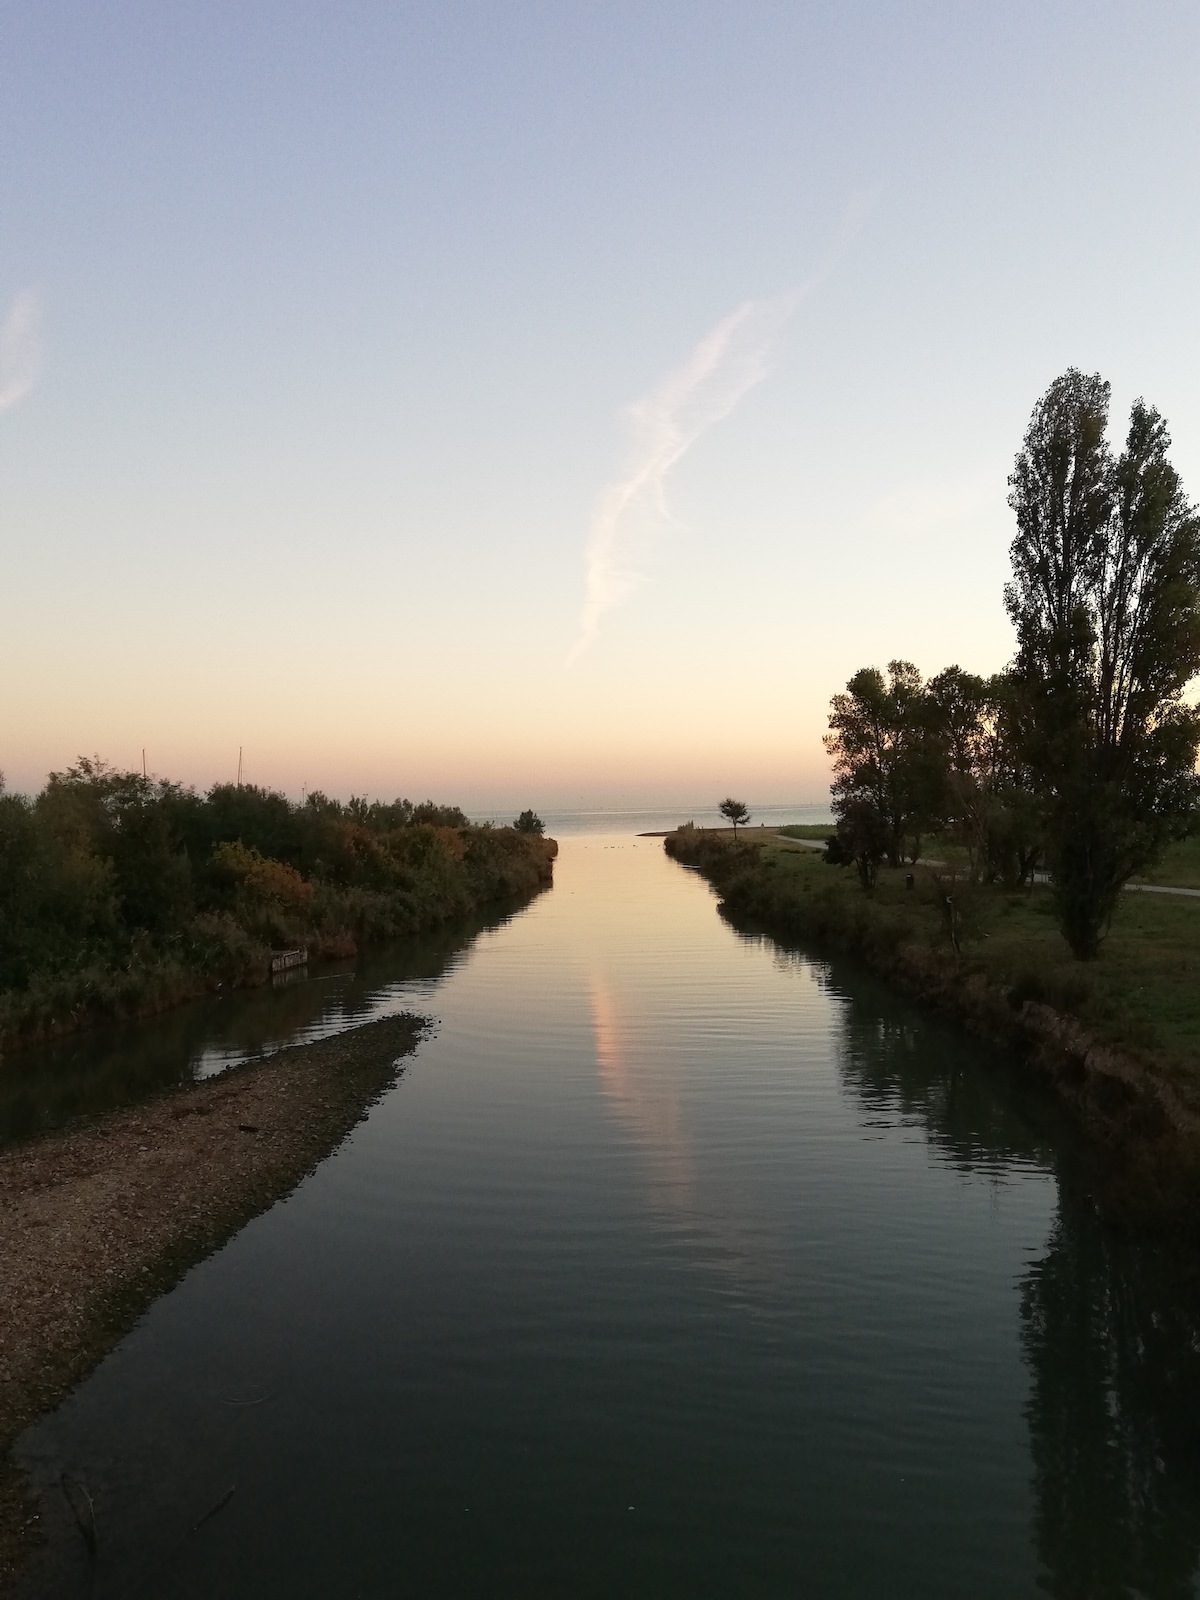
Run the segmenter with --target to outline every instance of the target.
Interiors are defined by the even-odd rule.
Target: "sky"
[[[1200,496],[1200,94],[1200,7],[1189,3],[737,0],[542,0],[294,0],[0,4],[0,764],[12,789],[32,790],[84,752],[205,787],[236,776],[280,788],[539,807],[820,801],[829,781],[821,741],[830,698],[862,664],[999,669],[1013,649],[1001,598],[1013,528],[1005,480],[1035,400],[1071,364],[1112,381],[1114,435],[1139,394],[1168,418],[1185,487]]]

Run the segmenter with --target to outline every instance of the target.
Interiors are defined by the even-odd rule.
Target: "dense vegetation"
[[[864,888],[873,889],[881,866],[918,858],[931,833],[965,853],[968,881],[1021,886],[1044,864],[1053,877],[1055,910],[1063,934],[1077,958],[1094,959],[1126,882],[1153,869],[1167,846],[1197,828],[1200,782],[1196,772],[1200,711],[1182,698],[1200,669],[1200,521],[1166,455],[1170,441],[1162,418],[1141,400],[1134,404],[1124,448],[1116,455],[1106,440],[1109,386],[1072,369],[1052,384],[1035,408],[1008,485],[1017,526],[1005,603],[1017,633],[1017,655],[1007,671],[985,680],[954,665],[927,682],[907,660],[860,670],[833,701],[826,743],[834,759],[833,806],[838,825],[829,860],[855,866]]]
[[[550,876],[553,845],[536,831],[471,826],[459,808],[423,803],[338,802],[316,792],[298,806],[281,794],[250,786],[218,785],[206,794],[83,758],[32,798],[0,792],[0,1037],[63,1028],[93,1017],[150,1011],[209,986],[257,981],[267,973],[271,949],[307,946],[314,954],[351,955],[359,942],[412,933],[504,898],[530,893]]]

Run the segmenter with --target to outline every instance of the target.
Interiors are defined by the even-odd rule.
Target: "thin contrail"
[[[861,225],[874,195],[856,196],[847,208],[831,246],[817,270],[795,290],[776,298],[745,301],[720,321],[698,343],[685,363],[626,410],[632,441],[627,471],[605,489],[594,514],[585,553],[586,585],[577,638],[567,658],[568,667],[595,642],[600,621],[643,582],[642,558],[650,545],[672,521],[664,489],[668,474],[702,434],[730,413],[743,397],[766,376],[771,342],[802,300],[826,278],[849,240]]]
[[[40,370],[40,300],[35,292],[25,291],[16,296],[0,328],[0,411],[8,410],[20,402],[34,387]]]

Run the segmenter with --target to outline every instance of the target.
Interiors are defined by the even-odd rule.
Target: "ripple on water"
[[[853,970],[741,936],[720,919],[705,884],[665,860],[659,841],[565,839],[553,891],[469,946],[366,959],[283,1025],[281,1011],[189,1042],[193,1066],[325,1031],[386,1008],[431,1011],[438,1031],[341,1152],[167,1295],[66,1405],[25,1436],[23,1453],[48,1485],[66,1465],[92,1486],[105,1530],[95,1592],[183,1597],[289,1595],[993,1596],[1192,1593],[1200,1513],[1200,1452],[1184,1397],[1200,1394],[1190,1316],[1175,1288],[1059,1191],[1066,1140],[1058,1119],[1003,1061]],[[60,1509],[35,1579],[81,1595],[90,1580]],[[201,1530],[187,1531],[234,1481],[238,1492]],[[217,1404],[220,1395],[270,1395],[253,1408]]]

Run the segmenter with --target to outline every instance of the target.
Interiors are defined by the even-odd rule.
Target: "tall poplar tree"
[[[1197,807],[1196,753],[1200,740],[1200,713],[1182,699],[1187,684],[1200,670],[1200,521],[1166,455],[1170,440],[1162,417],[1140,399],[1134,404],[1124,450],[1115,458],[1106,440],[1110,389],[1100,377],[1071,369],[1052,384],[1035,408],[1009,483],[1018,530],[1011,548],[1013,575],[1004,597],[1019,639],[1014,674],[1027,757],[1045,793],[1048,849],[1063,932],[1077,957],[1094,957],[1124,883],[1154,860],[1167,841],[1187,830]]]

